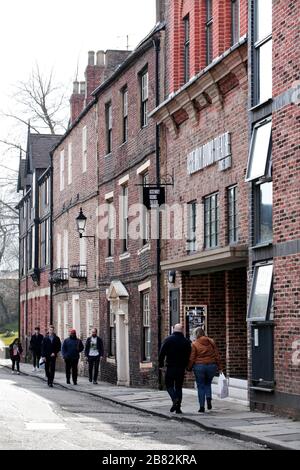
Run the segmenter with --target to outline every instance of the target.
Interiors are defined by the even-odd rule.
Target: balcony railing
[[[52,284],[58,284],[63,283],[68,281],[69,277],[69,273],[67,268],[60,268],[50,272],[49,277],[49,282]]]
[[[72,265],[70,268],[70,277],[74,279],[87,279],[87,266],[85,265]]]

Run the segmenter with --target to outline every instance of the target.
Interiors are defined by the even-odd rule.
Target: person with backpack
[[[78,365],[80,354],[84,348],[82,341],[78,338],[75,329],[71,329],[69,338],[65,339],[62,346],[62,355],[65,361],[66,379],[67,384],[70,384],[71,373],[72,371],[72,376],[73,384],[77,386],[78,369]]]

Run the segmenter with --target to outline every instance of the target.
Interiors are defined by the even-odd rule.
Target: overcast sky
[[[79,63],[79,73],[78,78],[82,80],[85,67],[87,63],[87,52],[91,50],[112,49],[112,48],[125,49],[127,45],[126,35],[129,35],[129,45],[132,49],[151,29],[155,23],[155,0],[49,0],[10,0],[1,2],[0,33],[1,68],[0,81],[0,109],[6,109],[10,104],[8,96],[11,92],[13,84],[20,80],[26,80],[35,63],[39,64],[41,70],[47,72],[54,67],[56,80],[71,85],[76,73],[77,63]],[[11,124],[1,118],[0,125],[0,139],[6,136]],[[7,161],[8,166],[15,163]]]

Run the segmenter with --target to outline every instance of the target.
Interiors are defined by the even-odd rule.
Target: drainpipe
[[[53,270],[53,236],[52,238],[53,232],[53,154],[51,151],[50,156],[50,272],[54,271]],[[50,283],[50,325],[54,324],[53,323],[53,285],[51,281]]]
[[[156,243],[156,265],[157,287],[157,308],[158,342],[158,355],[161,348],[162,337],[161,326],[161,269],[160,265],[161,261],[161,253],[160,230],[160,215],[158,212],[158,237]],[[160,69],[159,65],[160,55],[160,38],[156,38],[153,40],[155,52],[155,61],[156,99],[156,107],[159,106],[160,100]],[[159,188],[160,186],[160,125],[156,124],[156,142],[155,144],[156,148],[156,179]],[[162,390],[162,375],[161,370],[158,370],[158,381],[159,389]]]

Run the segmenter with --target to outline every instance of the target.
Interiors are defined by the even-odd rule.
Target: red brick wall
[[[101,240],[99,244],[99,268],[101,288],[100,299],[100,328],[104,341],[108,345],[108,303],[106,297],[106,291],[113,279],[120,279],[129,292],[129,334],[130,380],[132,385],[139,386],[157,386],[158,325],[157,309],[156,266],[156,240],[152,240],[148,250],[140,252],[143,246],[142,240],[129,240],[128,250],[130,257],[123,260],[119,258],[122,253],[122,242],[120,238],[119,223],[120,212],[119,199],[122,195],[122,188],[119,184],[119,179],[129,174],[128,189],[128,206],[142,202],[141,176],[137,174],[137,169],[146,162],[151,161],[148,170],[151,183],[156,182],[155,150],[155,123],[150,119],[148,126],[141,130],[140,109],[140,83],[139,74],[147,65],[149,76],[149,111],[155,107],[155,52],[152,47],[146,52],[112,83],[110,87],[100,95],[98,104],[99,122],[99,205],[105,204],[105,194],[114,192],[114,202],[116,213],[116,239],[114,243],[114,256],[113,260],[108,261],[108,240]],[[141,369],[142,314],[140,305],[141,295],[138,291],[138,285],[151,280],[150,296],[151,300],[152,360],[153,367],[148,369]],[[105,106],[110,100],[112,104],[113,132],[112,137],[112,152],[106,156],[106,137]],[[122,121],[122,95],[121,91],[126,85],[128,90],[128,121],[129,129],[127,142],[123,144]],[[102,368],[102,376],[106,381],[116,382],[116,365],[109,362],[104,362]],[[130,224],[136,216],[132,215],[128,217]]]
[[[167,51],[171,51],[168,57],[168,93],[174,92],[184,84],[183,52],[184,50],[184,29],[183,20],[189,13],[190,19],[190,77],[192,77],[201,71],[206,65],[206,0],[166,0],[167,38],[168,46]],[[231,6],[229,0],[213,0],[213,60],[224,52],[231,46]],[[248,27],[247,23],[248,19],[248,15],[247,0],[240,0],[240,33],[241,37],[246,34]]]
[[[274,200],[273,211],[274,243],[279,244],[285,242],[298,241],[298,253],[294,248],[294,254],[287,256],[277,256],[274,260],[274,297],[275,337],[274,341],[275,357],[275,370],[276,390],[283,393],[294,395],[300,395],[300,370],[297,361],[297,348],[296,341],[300,339],[300,255],[299,250],[300,228],[300,187],[299,183],[300,175],[300,157],[299,134],[300,109],[299,105],[300,47],[299,25],[300,5],[296,0],[288,2],[280,0],[273,2],[273,96],[275,97],[288,90],[296,88],[290,104],[273,113],[273,196]],[[294,414],[296,411],[287,410]]]

